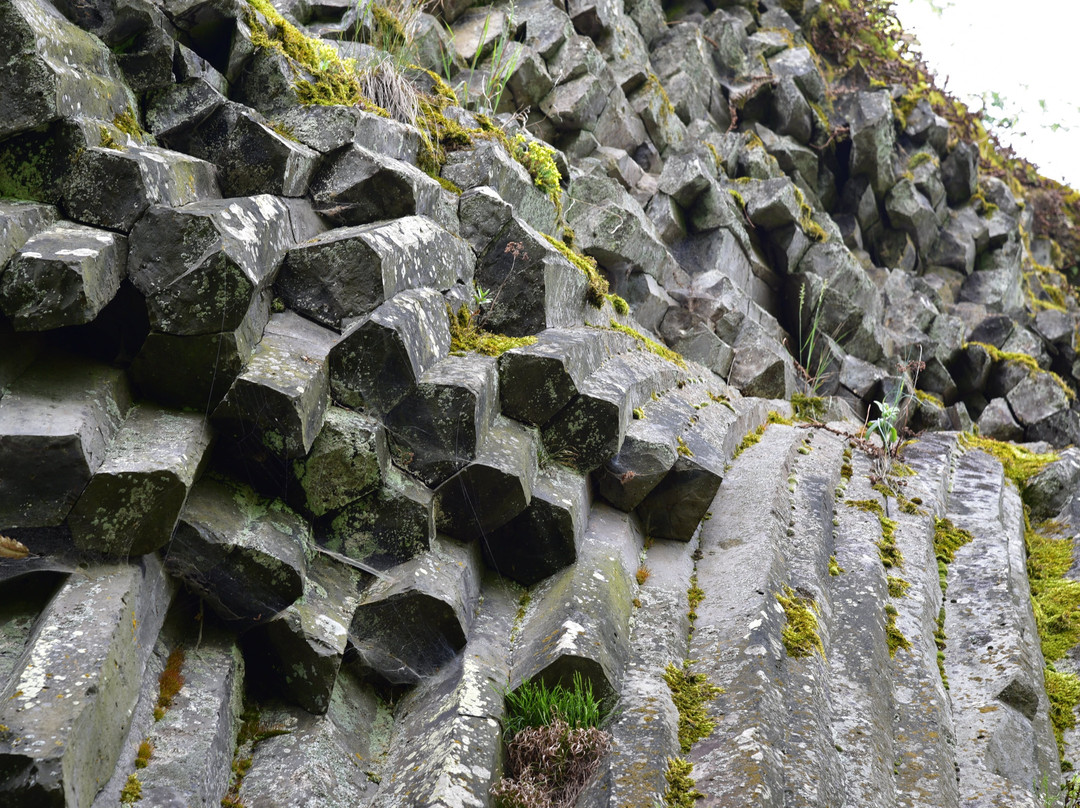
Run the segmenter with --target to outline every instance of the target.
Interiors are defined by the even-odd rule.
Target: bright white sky
[[[1080,189],[1080,2],[1073,0],[955,0],[896,0],[896,11],[904,27],[918,38],[926,61],[948,89],[978,111],[984,93],[994,118],[1016,117],[1017,121],[1012,130],[997,127],[998,137],[1039,168],[1042,174]],[[993,107],[993,91],[1000,95],[1005,109]]]

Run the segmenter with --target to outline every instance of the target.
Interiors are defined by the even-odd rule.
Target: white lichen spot
[[[555,648],[556,654],[561,653],[569,653],[577,650],[576,643],[577,636],[584,633],[584,627],[569,618],[562,625],[562,634]]]

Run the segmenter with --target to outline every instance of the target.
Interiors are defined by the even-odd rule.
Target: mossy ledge
[[[823,658],[826,654],[818,632],[817,606],[813,598],[799,595],[789,586],[785,586],[783,591],[775,594],[776,599],[783,609],[786,621],[781,633],[781,639],[789,657],[798,659],[811,656],[816,650]]]

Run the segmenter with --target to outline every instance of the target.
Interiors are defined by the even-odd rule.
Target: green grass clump
[[[816,605],[812,598],[797,595],[791,588],[786,586],[783,593],[778,592],[775,596],[785,613],[786,623],[781,632],[781,638],[789,657],[800,658],[811,656],[816,649],[824,658],[824,649],[817,631],[818,622],[816,612]]]
[[[488,356],[496,357],[511,349],[533,344],[538,340],[535,336],[513,337],[487,332],[478,325],[474,314],[464,304],[456,314],[450,314],[451,354],[477,353]]]
[[[695,673],[690,670],[688,662],[679,667],[671,662],[664,671],[664,679],[671,692],[673,701],[679,713],[679,724],[678,735],[681,749],[684,754],[689,752],[695,743],[711,734],[717,723],[708,714],[706,707],[716,696],[724,692],[723,688],[711,684],[704,673]]]
[[[584,679],[579,672],[574,672],[570,689],[558,683],[550,687],[541,680],[524,680],[518,688],[505,694],[506,716],[504,720],[504,736],[508,743],[521,730],[531,727],[541,727],[551,724],[557,717],[568,724],[571,729],[584,729],[598,726],[604,715],[602,704],[594,695],[591,681]]]
[[[683,357],[676,352],[639,333],[631,327],[623,325],[612,319],[609,324],[612,329],[631,337],[636,340],[643,349],[677,365],[681,368],[686,368],[686,363]]]

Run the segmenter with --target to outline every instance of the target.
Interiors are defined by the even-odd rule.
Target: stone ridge
[[[836,2],[603,0],[441,3],[435,13],[331,0],[9,0],[0,14],[0,436],[0,803],[12,806],[486,806],[507,768],[505,694],[528,680],[588,682],[607,709],[611,745],[576,806],[1039,806],[1050,801],[1075,750],[1080,658],[1069,629],[1049,629],[1046,609],[1080,608],[1067,536],[1077,521],[1078,458],[1049,451],[1079,441],[1077,304],[1039,204],[979,167],[979,155],[915,88],[883,85],[872,64],[832,65],[809,44]],[[894,405],[897,428],[922,435],[891,465],[858,425],[887,412]],[[961,434],[975,425],[983,438],[1034,442],[1038,455]],[[942,557],[942,525],[963,538]]]

